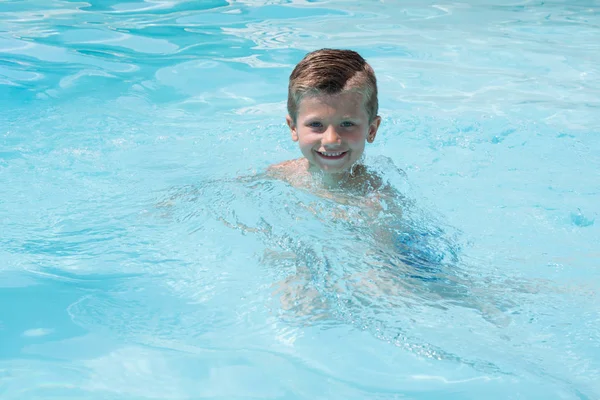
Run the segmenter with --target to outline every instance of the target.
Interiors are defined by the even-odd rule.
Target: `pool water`
[[[600,3],[594,0],[432,2],[428,1],[217,1],[11,0],[0,2],[0,399],[600,399]],[[301,156],[284,125],[287,79],[294,65],[309,51],[322,47],[355,48],[374,66],[379,82],[382,125],[376,141],[367,147],[366,163],[402,194],[403,214],[384,212],[373,221],[361,210],[263,176],[268,165]]]

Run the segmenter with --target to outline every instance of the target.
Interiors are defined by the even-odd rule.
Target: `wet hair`
[[[363,95],[365,108],[371,122],[377,116],[378,110],[377,85],[375,74],[371,66],[356,52],[351,50],[329,49],[320,49],[307,54],[296,66],[292,72],[289,79],[287,108],[290,116],[296,121],[300,101],[307,95],[333,95],[348,91],[356,91]]]

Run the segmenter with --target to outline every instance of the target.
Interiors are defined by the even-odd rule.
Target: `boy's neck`
[[[355,163],[350,169],[339,172],[327,172],[307,162],[308,166],[307,171],[313,175],[313,177],[317,177],[324,185],[330,188],[338,188],[350,183],[353,181],[365,172],[365,167],[359,162]]]

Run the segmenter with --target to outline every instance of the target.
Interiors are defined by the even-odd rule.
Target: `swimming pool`
[[[597,1],[517,1],[469,0],[464,2],[326,1],[26,1],[0,2],[0,398],[5,399],[246,399],[251,398],[320,399],[467,399],[592,399],[600,397],[600,222],[600,7]],[[357,49],[373,66],[379,79],[382,126],[377,140],[367,148],[367,163],[377,169],[410,200],[401,223],[428,240],[421,246],[407,240],[408,250],[426,249],[443,257],[442,268],[424,278],[405,268],[395,252],[379,244],[377,236],[363,227],[365,216],[351,206],[337,204],[260,176],[268,165],[300,156],[284,125],[287,78],[294,64],[308,51],[325,46]],[[393,216],[381,217],[381,225],[399,223]]]

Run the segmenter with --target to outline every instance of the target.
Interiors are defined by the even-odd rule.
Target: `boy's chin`
[[[344,174],[350,171],[351,169],[351,165],[346,165],[346,164],[338,166],[315,164],[317,163],[313,164],[313,168],[324,174],[331,175],[337,175]]]
[[[311,164],[317,169],[321,171],[326,174],[340,174],[348,172],[351,168],[353,163],[349,158],[349,154],[346,154],[345,156],[339,159],[335,159],[329,160],[321,158],[317,156],[312,160]]]

